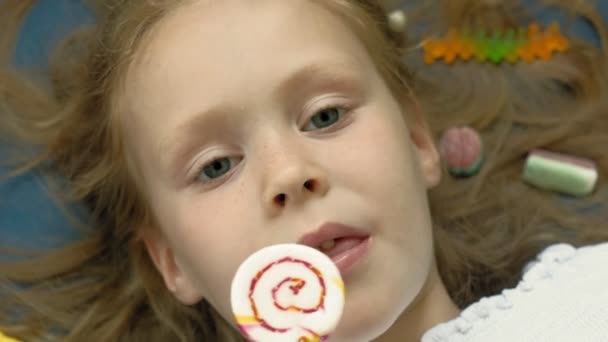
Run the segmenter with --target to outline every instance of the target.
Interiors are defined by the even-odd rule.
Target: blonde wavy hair
[[[57,51],[51,64],[52,92],[47,90],[8,66],[20,20],[35,2],[31,0],[5,0],[0,5],[0,134],[13,146],[35,147],[35,155],[11,160],[16,173],[37,169],[66,178],[70,192],[56,194],[63,201],[85,203],[92,213],[89,220],[77,223],[84,228],[84,238],[30,260],[0,263],[0,330],[26,341],[237,341],[241,338],[206,301],[194,306],[183,306],[168,292],[146,252],[142,237],[149,233],[135,228],[148,226],[152,216],[136,182],[130,177],[116,106],[128,67],[156,24],[187,0],[99,0],[92,3],[98,14],[98,25],[68,38]],[[545,1],[591,21],[604,43],[601,49],[574,39],[571,50],[545,62],[498,66],[473,63],[425,66],[416,48],[419,40],[389,31],[384,9],[373,0],[318,0],[343,19],[360,38],[396,98],[412,101],[412,91],[425,113],[434,136],[454,125],[470,125],[481,131],[487,153],[483,171],[471,179],[454,179],[445,174],[443,183],[430,193],[438,264],[449,293],[461,307],[516,283],[524,264],[545,246],[558,241],[578,245],[608,240],[608,228],[601,210],[587,210],[606,198],[603,190],[586,199],[567,200],[522,184],[520,177],[524,159],[529,150],[540,147],[590,158],[598,163],[601,183],[606,181],[608,166],[608,95],[606,67],[606,29],[593,10],[593,1]],[[411,25],[426,24],[437,34],[469,22],[493,29],[524,23],[531,18],[514,1],[464,0],[423,1],[410,14]]]

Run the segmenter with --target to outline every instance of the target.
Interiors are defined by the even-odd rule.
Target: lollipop
[[[336,327],[341,317],[345,301],[344,284],[338,269],[326,255],[313,248],[296,244],[283,244],[266,247],[254,253],[240,265],[232,282],[231,291],[231,301],[233,313],[242,334],[251,341],[271,342],[275,341],[288,342],[314,342],[327,340],[328,336]]]

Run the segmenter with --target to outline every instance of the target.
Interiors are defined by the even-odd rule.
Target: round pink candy
[[[469,127],[458,127],[456,128],[451,128],[444,132],[444,133],[440,140],[439,149],[442,157],[446,162],[449,169],[467,169],[473,166],[481,158],[482,150],[482,145],[480,136],[476,131]]]

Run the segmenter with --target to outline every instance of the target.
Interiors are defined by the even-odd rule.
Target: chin
[[[404,279],[384,279],[393,283],[404,284],[400,287],[386,286],[376,283],[379,287],[370,286],[357,288],[351,293],[350,300],[347,293],[347,301],[341,322],[329,342],[368,342],[376,339],[388,331],[415,300],[424,285],[424,277],[420,277],[420,281],[407,284]]]
[[[393,307],[391,312],[387,311],[383,312],[375,308],[364,312],[361,310],[346,310],[342,320],[334,334],[331,335],[329,342],[368,342],[377,338],[386,332],[394,323],[398,318],[402,311]]]
[[[356,327],[340,329],[331,336],[328,342],[368,342],[374,340],[380,336],[390,328],[391,324],[382,325],[378,324],[373,325],[368,323],[364,325],[357,325]]]

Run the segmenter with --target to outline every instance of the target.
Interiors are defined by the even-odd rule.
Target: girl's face
[[[429,278],[433,263],[431,224],[425,190],[438,182],[437,153],[422,125],[407,127],[402,107],[390,92],[362,44],[339,17],[322,7],[323,1],[290,0],[203,1],[180,8],[157,27],[128,75],[122,104],[126,110],[123,122],[136,176],[142,184],[162,234],[147,239],[148,250],[171,292],[180,300],[189,305],[205,298],[230,322],[230,282],[239,264],[256,249],[272,244],[301,242],[303,236],[316,233],[324,223],[337,223],[353,227],[356,231],[338,230],[336,236],[316,236],[323,239],[340,238],[333,247],[347,250],[335,259],[345,278],[347,299],[344,318],[335,336],[345,340],[370,339],[385,331],[415,299]]]

